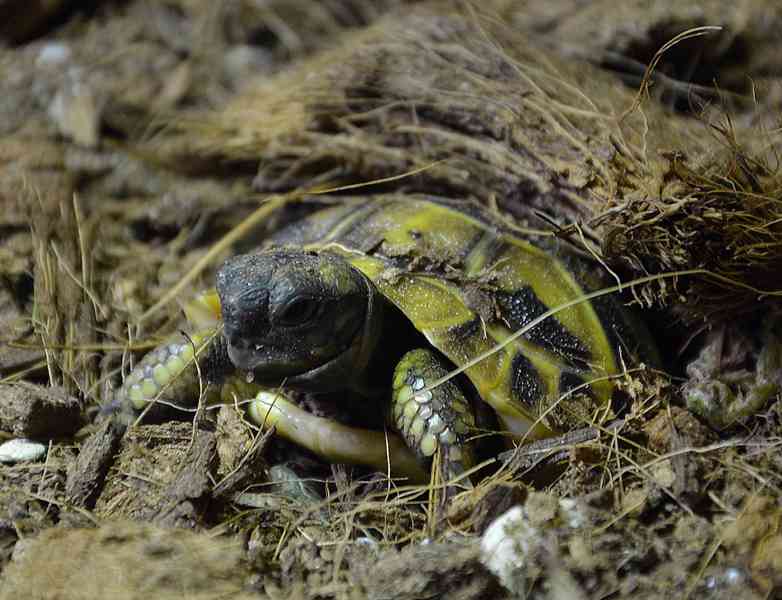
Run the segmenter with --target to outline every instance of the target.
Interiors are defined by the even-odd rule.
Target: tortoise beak
[[[262,348],[261,346],[251,347],[239,346],[229,343],[227,349],[228,356],[234,366],[241,370],[252,370],[263,361],[263,355],[259,352]]]

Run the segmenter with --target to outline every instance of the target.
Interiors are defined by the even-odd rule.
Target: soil
[[[770,598],[782,593],[782,423],[778,328],[782,282],[774,267],[782,249],[782,185],[770,159],[779,146],[782,11],[773,0],[737,3],[727,10],[722,2],[626,2],[561,0],[547,3],[485,2],[480,7],[395,0],[150,1],[0,2],[0,442],[26,437],[48,446],[43,460],[0,463],[0,598],[505,598]],[[627,296],[647,310],[667,371],[629,369],[622,386],[627,398],[612,427],[572,436],[537,458],[518,456],[438,511],[431,506],[429,488],[396,485],[381,474],[346,465],[330,465],[270,434],[258,435],[237,410],[199,411],[122,427],[105,417],[112,392],[132,364],[168,335],[188,327],[178,306],[211,283],[216,264],[314,207],[359,195],[428,194],[481,201],[512,227],[548,229],[598,257],[623,279],[687,268],[726,272],[731,282],[660,280]],[[709,414],[689,411],[682,385],[714,339],[728,341],[695,382],[704,389],[729,389],[729,396],[700,396]],[[662,56],[647,96],[636,93],[658,48],[687,28],[722,25]],[[506,528],[507,578],[485,550],[493,522],[517,508]],[[740,231],[748,251],[731,253],[731,212],[763,216]],[[738,413],[718,403],[748,395],[756,384],[768,392],[760,406]],[[258,222],[258,201],[274,195],[295,199]],[[410,175],[321,196],[312,192],[402,175]],[[752,228],[763,232],[762,244],[746,241]],[[709,211],[690,211],[702,193]],[[313,409],[339,416],[339,403]],[[713,135],[727,121],[731,136]]]

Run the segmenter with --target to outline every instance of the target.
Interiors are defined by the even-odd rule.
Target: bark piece
[[[211,497],[212,477],[217,465],[217,442],[213,424],[207,421],[200,421],[197,426],[195,435],[182,462],[182,467],[167,487],[164,493],[166,500],[164,505],[154,517],[154,521],[162,525],[192,528],[200,521],[200,517]]]
[[[103,486],[106,474],[112,462],[123,433],[123,427],[112,420],[108,419],[92,434],[82,446],[78,457],[69,467],[66,483],[66,495],[70,503],[79,506],[92,507]]]

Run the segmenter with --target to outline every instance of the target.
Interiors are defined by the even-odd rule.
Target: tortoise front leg
[[[215,290],[211,289],[199,294],[183,307],[191,328],[198,331],[189,336],[175,335],[142,358],[131,371],[114,394],[108,406],[111,410],[118,411],[122,419],[129,420],[153,402],[159,402],[189,407],[193,406],[199,401],[199,394],[209,382],[218,382],[235,369],[229,360],[220,330],[220,310],[219,299]]]
[[[201,391],[206,390],[209,383],[219,383],[224,376],[235,370],[227,357],[221,335],[216,330],[207,330],[187,337],[177,336],[162,344],[139,361],[115,392],[109,408],[120,413],[120,417],[128,421],[150,404],[155,402],[187,408],[197,405]]]
[[[248,414],[256,424],[266,427],[275,427],[281,436],[331,461],[368,465],[384,473],[390,467],[392,474],[418,482],[427,481],[427,475],[418,462],[417,458],[397,435],[346,426],[308,413],[277,393],[246,382],[226,357],[222,335],[214,329],[182,338],[173,338],[146,355],[134,368],[114,395],[111,408],[119,412],[119,418],[128,425],[151,403],[160,402],[169,405],[192,407],[198,402],[199,393],[211,383],[220,384],[220,398],[215,398],[216,387],[210,386],[206,404],[212,404],[216,401],[245,403],[249,398],[255,398],[249,403]]]
[[[394,375],[390,418],[409,446],[423,460],[427,460],[438,454],[441,464],[443,477],[447,482],[463,474],[474,462],[473,450],[467,439],[468,433],[476,428],[471,405],[458,385],[451,379],[433,389],[427,389],[429,384],[446,375],[450,368],[430,349],[416,349],[405,354],[397,365]]]
[[[232,378],[222,387],[223,402],[234,402],[253,397],[248,407],[248,416],[255,423],[264,428],[275,427],[277,433],[286,439],[313,452],[331,462],[358,464],[369,466],[381,472],[391,471],[393,475],[406,478],[413,482],[420,483],[428,480],[427,474],[419,463],[417,458],[396,434],[358,428],[344,425],[330,419],[316,416],[304,410],[289,400],[279,391],[272,391]]]

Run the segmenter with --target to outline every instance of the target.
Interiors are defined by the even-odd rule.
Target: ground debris
[[[262,434],[253,437],[247,424],[241,417],[234,407],[221,407],[217,415],[217,451],[219,458],[218,474],[223,477],[215,487],[212,493],[216,496],[228,496],[257,480],[259,473],[263,473],[265,465],[264,454],[267,445],[273,434],[273,429],[269,429]]]
[[[0,595],[2,599],[51,597],[54,590],[60,599],[110,598],[125,599],[149,598],[170,599],[186,597],[195,599],[223,597],[252,598],[257,596],[243,593],[244,572],[239,545],[234,541],[197,535],[183,530],[165,529],[150,525],[116,522],[93,529],[50,529],[31,541],[6,570]]]
[[[490,479],[474,488],[456,496],[446,508],[445,518],[450,526],[462,528],[466,526],[477,533],[481,533],[499,516],[515,505],[522,503],[527,494],[527,488],[521,483],[514,481],[505,481],[498,479]]]
[[[201,519],[203,513],[211,497],[210,493],[213,486],[213,475],[217,466],[216,443],[213,424],[203,419],[197,419],[193,432],[193,436],[181,464],[181,468],[165,490],[166,502],[151,520],[165,526],[194,527]]]
[[[457,540],[446,542],[435,542],[411,545],[399,552],[394,551],[383,554],[375,564],[367,568],[361,579],[368,597],[377,600],[410,599],[444,595],[450,598],[475,599],[502,598],[503,594],[494,577],[480,564],[477,544],[473,541],[461,542]]]
[[[544,39],[546,44],[568,55],[592,62],[615,72],[628,87],[637,89],[643,77],[645,69],[661,46],[681,32],[697,26],[719,26],[723,29],[705,37],[687,40],[664,55],[659,69],[653,76],[652,97],[678,111],[697,114],[711,100],[736,108],[752,107],[753,98],[749,94],[747,73],[757,74],[759,82],[766,79],[762,74],[775,70],[775,25],[782,16],[776,6],[763,0],[752,0],[741,5],[728,5],[720,0],[694,0],[685,4],[671,0],[663,0],[650,4],[642,0],[629,0],[618,5],[611,0],[595,0],[581,7],[577,0],[558,0],[544,4],[520,7],[512,2],[507,2],[502,15],[516,26]],[[753,100],[763,103],[763,93]]]
[[[782,532],[779,526],[782,513],[777,499],[760,494],[748,498],[737,517],[726,522],[722,530],[722,544],[744,560],[735,565],[745,569],[760,589],[766,592],[782,589]]]
[[[710,426],[718,430],[724,430],[759,412],[782,392],[782,330],[778,318],[763,323],[761,332],[756,332],[754,324],[742,321],[728,325],[719,325],[709,332],[696,358],[688,364],[686,370],[689,378],[682,390],[687,407],[693,413],[704,419]]]
[[[20,382],[0,385],[0,430],[9,432],[17,436],[41,439],[48,439],[60,437],[68,437],[75,433],[81,422],[81,404],[62,388],[37,386],[29,383]]]
[[[769,598],[780,590],[780,495],[782,410],[776,390],[744,413],[687,411],[681,377],[713,390],[721,380],[737,397],[769,379],[762,338],[779,309],[780,170],[776,167],[782,82],[777,39],[782,14],[773,0],[674,2],[553,0],[544,4],[488,0],[477,6],[400,0],[132,1],[72,5],[34,32],[21,26],[0,53],[0,374],[0,391],[23,389],[28,398],[65,390],[46,418],[32,417],[37,405],[0,401],[0,440],[30,433],[33,421],[50,443],[45,461],[0,466],[0,598],[60,597],[491,598],[509,594],[481,562],[480,539],[508,511],[522,512],[521,540],[528,543],[523,584],[528,598]],[[573,411],[581,431],[521,448],[482,468],[486,476],[435,516],[428,512],[429,491],[356,467],[324,465],[303,451],[247,427],[236,407],[223,407],[214,430],[209,420],[133,426],[127,431],[102,416],[101,404],[139,356],[181,327],[180,300],[213,284],[213,268],[232,251],[253,249],[270,232],[321,205],[414,194],[487,205],[501,227],[534,234],[604,260],[619,280],[697,266],[722,276],[657,281],[634,289],[633,299],[667,306],[655,321],[675,330],[660,348],[672,376],[657,384],[629,368],[612,415]],[[330,195],[303,195],[202,265],[217,240],[258,207],[259,195],[357,184],[419,168],[420,173]],[[632,110],[644,64],[670,38],[691,26],[716,24],[727,28],[667,52],[642,103]],[[447,271],[459,258],[422,252],[415,268]],[[483,308],[492,273],[482,273],[466,294],[477,310]],[[149,308],[191,273],[185,288],[165,308],[146,315]],[[740,351],[711,352],[728,322],[723,348]],[[337,398],[327,417],[347,411]],[[734,342],[759,332],[760,343]],[[281,468],[285,483],[269,485]],[[368,253],[383,241],[367,239]],[[489,323],[494,313],[476,310]]]
[[[75,506],[92,508],[103,487],[105,477],[112,463],[124,429],[113,421],[106,419],[82,444],[78,455],[69,466],[65,490],[68,501]]]
[[[142,425],[129,428],[122,439],[104,488],[97,500],[95,512],[102,517],[122,517],[145,521],[157,519],[171,519],[180,525],[194,526],[200,519],[209,497],[210,477],[216,465],[216,455],[214,433],[210,427],[193,429],[192,423],[173,422],[159,425]]]

